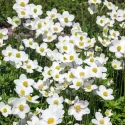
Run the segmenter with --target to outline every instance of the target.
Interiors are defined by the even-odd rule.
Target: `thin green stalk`
[[[123,57],[123,72],[124,84],[124,98],[125,96],[125,57]],[[124,54],[124,56],[125,56],[125,55]]]
[[[83,3],[80,4],[81,8],[81,13],[82,25],[82,29],[84,32],[84,21],[83,17],[84,19],[83,14]]]

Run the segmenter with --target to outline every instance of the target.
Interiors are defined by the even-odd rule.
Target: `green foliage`
[[[109,101],[105,103],[106,108],[111,109],[112,109],[113,113],[112,120],[113,125],[119,125],[117,124],[121,125],[124,125],[125,123],[125,98],[124,97],[120,97],[120,98],[114,101]]]

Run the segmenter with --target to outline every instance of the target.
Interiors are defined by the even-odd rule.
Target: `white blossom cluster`
[[[106,0],[102,3],[111,11],[105,16],[97,16],[96,22],[102,29],[102,36],[98,36],[98,39],[94,38],[90,38],[87,33],[82,31],[80,24],[74,22],[74,16],[65,11],[62,14],[58,13],[56,8],[46,12],[47,17],[42,18],[42,5],[29,4],[29,0],[16,0],[16,2],[13,7],[13,8],[17,13],[18,16],[12,18],[8,17],[8,23],[11,24],[13,29],[20,27],[21,25],[30,31],[34,32],[34,38],[33,36],[22,39],[20,44],[25,48],[29,48],[35,50],[39,55],[43,57],[47,57],[52,63],[51,67],[45,66],[46,67],[39,66],[37,60],[30,60],[29,55],[25,51],[25,49],[19,50],[14,48],[10,45],[6,47],[7,48],[1,51],[4,57],[4,61],[12,63],[17,68],[21,68],[25,69],[27,73],[32,73],[36,71],[35,70],[41,73],[44,78],[37,81],[31,78],[27,78],[25,74],[20,75],[19,79],[14,80],[15,86],[15,91],[19,97],[17,98],[10,98],[7,104],[0,102],[0,110],[3,116],[6,117],[11,114],[20,119],[19,122],[13,122],[13,125],[56,125],[62,123],[66,112],[64,106],[65,102],[69,106],[68,111],[68,115],[73,115],[76,121],[83,121],[83,115],[90,114],[89,103],[87,100],[82,100],[77,96],[75,96],[74,100],[65,97],[60,93],[65,90],[69,92],[71,90],[77,91],[81,90],[86,93],[94,92],[92,94],[98,95],[101,99],[106,100],[114,100],[113,91],[111,88],[107,88],[103,85],[96,85],[96,79],[105,80],[107,77],[107,70],[106,66],[108,59],[103,52],[99,56],[94,53],[100,48],[96,44],[97,42],[101,43],[103,47],[109,47],[109,51],[115,53],[117,60],[113,60],[111,64],[114,69],[118,70],[122,69],[122,57],[125,57],[125,38],[123,35],[121,38],[119,31],[114,31],[113,26],[116,21],[121,22],[125,20],[125,10],[120,9],[112,3]],[[106,118],[98,111],[95,115],[96,119],[92,119],[92,123],[96,125],[112,125],[110,118],[111,114],[112,116],[111,110],[106,110]],[[46,102],[48,106],[46,109],[36,108],[36,111],[32,112],[30,107],[30,103],[37,104],[43,103],[40,98],[46,98],[45,102]],[[4,45],[3,41],[8,39],[8,29],[0,29],[0,48]],[[88,4],[100,4],[102,0],[88,0]],[[49,48],[49,43],[53,43],[56,47],[53,49]],[[40,36],[42,36],[41,43],[39,44],[36,39]],[[69,34],[66,34],[65,31],[67,27],[71,30]],[[91,8],[88,8],[91,14],[96,13]],[[34,95],[34,91],[39,91],[39,95]],[[124,29],[124,23],[119,25]],[[84,60],[82,56],[86,56]],[[78,125],[77,123],[74,125]]]

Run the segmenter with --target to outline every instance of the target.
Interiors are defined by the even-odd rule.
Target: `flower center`
[[[23,2],[21,2],[20,5],[21,7],[25,7],[25,3]]]
[[[33,45],[32,41],[29,41],[29,45]]]
[[[51,73],[50,69],[47,73],[49,75],[51,75],[50,71]]]
[[[74,56],[70,56],[70,60],[74,60]]]
[[[81,35],[80,38],[81,42],[83,39],[83,37]]]
[[[41,22],[40,24],[39,22],[37,26],[39,27],[37,28],[39,28],[43,27],[42,26]]]
[[[58,70],[60,70],[60,66],[58,66],[54,67]]]
[[[67,46],[63,46],[63,49],[66,50],[69,48]]]
[[[51,18],[54,18],[55,16],[55,14],[51,14]]]
[[[68,18],[64,18],[64,20],[67,24],[68,22]]]
[[[21,11],[21,15],[25,15],[25,11]]]
[[[17,24],[19,23],[19,20],[16,20],[14,21],[16,25]]]
[[[86,74],[84,72],[80,72],[79,74],[80,76],[84,76]]]
[[[58,31],[58,28],[56,27],[52,28],[55,30],[53,31]]]
[[[17,58],[20,58],[21,56],[20,52],[19,54],[18,52],[16,55]]]
[[[76,81],[76,86],[81,86],[82,83],[79,81],[77,83]]]
[[[40,52],[44,52],[44,48],[41,47],[40,50]]]
[[[59,75],[57,74],[56,73],[55,78],[59,78]]]
[[[103,22],[103,20],[100,20],[101,25]]]
[[[25,81],[23,82],[23,86],[28,87],[28,83],[29,82]]]
[[[50,36],[49,35],[47,39],[50,40],[53,38]]]
[[[94,62],[94,58],[92,58],[91,57],[90,62]]]
[[[37,87],[40,89],[44,88],[43,87],[43,84],[41,84]]]
[[[77,112],[81,111],[81,107],[82,106],[78,105],[76,107],[75,105],[75,109]]]
[[[117,50],[120,51],[121,50],[121,46],[117,46]]]
[[[65,57],[63,57],[63,60],[67,60],[67,58]]]
[[[92,71],[95,73],[97,73],[97,68],[93,68]]]
[[[20,93],[21,95],[25,95],[25,91],[23,90],[21,90]]]
[[[24,109],[24,105],[20,104],[18,108],[21,110],[19,111],[23,111]]]
[[[106,111],[105,114],[107,116],[111,115],[110,114],[109,111]]]
[[[3,112],[6,113],[7,112],[7,108],[3,108]]]
[[[33,12],[36,13],[37,13],[37,9],[34,9]]]
[[[99,122],[101,122],[99,123],[103,125],[104,124],[104,120],[102,118]]]
[[[117,68],[117,65],[112,66],[115,68]]]
[[[71,72],[69,75],[69,78],[73,78],[73,74]]]
[[[106,44],[106,43],[103,39],[102,44]]]
[[[32,99],[32,97],[31,96],[27,96],[27,98],[30,102]]]
[[[84,43],[83,42],[79,42],[80,47],[81,46],[84,46]]]
[[[59,104],[58,100],[54,100],[54,102],[53,103],[57,105]]]
[[[108,2],[108,6],[111,6],[111,4],[112,3]]]
[[[49,123],[47,124],[53,124],[55,120],[54,118],[49,118],[47,122]]]
[[[89,85],[85,87],[89,90],[91,90],[92,86],[90,85]]]
[[[11,56],[12,54],[12,52],[10,52],[9,51],[8,56]]]
[[[0,32],[0,38],[4,37],[3,36],[2,32],[1,34]]]
[[[107,97],[108,96],[108,92],[103,92],[103,95]]]
[[[113,36],[116,37],[116,33],[114,32],[113,31]]]
[[[26,65],[27,69],[31,69],[31,65]]]

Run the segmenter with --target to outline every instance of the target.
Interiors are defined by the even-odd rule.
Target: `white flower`
[[[37,96],[33,96],[27,95],[29,96],[26,96],[27,101],[34,103],[39,103],[39,101],[35,101],[40,97],[36,95]]]
[[[106,17],[105,16],[99,17],[101,16],[97,16],[97,18],[96,23],[101,26],[104,27],[106,23]]]
[[[124,21],[125,19],[125,8],[124,10],[120,9],[117,11],[118,16],[116,20],[120,22]]]
[[[48,80],[47,81],[43,80],[38,80],[37,83],[36,83],[32,86],[36,89],[42,91],[40,90],[44,90],[48,89],[49,85],[50,84]]]
[[[14,80],[14,82],[17,86],[21,86],[27,88],[28,87],[32,87],[30,86],[34,84],[34,80],[32,79],[27,78],[25,74],[21,74],[19,78],[19,79]]]
[[[109,30],[110,34],[110,37],[113,39],[118,39],[119,34],[120,35],[119,31],[111,30]]]
[[[98,88],[97,85],[93,85],[89,84],[85,86],[84,89],[86,92],[92,92],[90,91],[94,90]]]
[[[19,18],[30,18],[30,10],[29,6],[24,9],[20,8],[15,9],[17,10],[16,11],[18,15]]]
[[[7,18],[7,22],[12,25],[12,29],[16,28],[17,27],[21,24],[21,21],[19,17],[14,16],[12,19],[9,17]]]
[[[28,87],[16,86],[15,90],[17,93],[18,94],[20,95],[18,96],[26,96],[31,95],[29,94],[33,92],[33,91],[32,87]]]
[[[55,108],[57,109],[51,108],[47,108],[49,109],[44,110],[41,117],[42,117],[42,119],[39,123],[39,124],[36,125],[56,125],[61,123],[62,121],[63,116],[64,112],[64,110],[59,109]]]
[[[91,66],[92,67],[87,67],[86,65],[86,67],[90,72],[90,77],[92,77],[101,78],[103,74],[103,72],[106,72],[108,70],[104,67],[98,67],[96,63],[92,63]]]
[[[74,16],[69,14],[69,12],[68,11],[64,11],[62,15],[58,14],[58,18],[60,22],[63,27],[68,26],[69,28],[72,24],[73,19],[74,21]]]
[[[114,52],[117,58],[121,58],[123,53],[124,55],[125,53],[125,47],[124,40],[115,40],[111,41],[113,45],[110,46],[109,49],[111,52]]]
[[[21,119],[24,119],[27,112],[28,113],[30,111],[30,107],[26,104],[26,99],[22,97],[23,98],[19,98],[15,99],[14,103],[13,104],[12,113],[19,116]]]
[[[54,80],[60,82],[58,83],[62,83],[64,80],[64,74],[60,74],[59,71],[55,70],[53,70],[52,69],[51,74]]]
[[[111,121],[110,123],[110,118],[106,117],[103,117],[101,113],[100,112],[96,112],[95,115],[96,119],[92,119],[92,123],[96,125],[112,125]]]
[[[121,28],[125,29],[125,23],[123,22],[119,24]]]
[[[0,47],[1,47],[5,45],[3,40],[0,39]]]
[[[109,110],[108,108],[105,112],[106,117],[111,117],[113,114],[111,109]]]
[[[117,70],[123,69],[122,68],[122,62],[117,60],[114,60],[110,63],[112,63],[112,67]]]
[[[8,32],[8,31],[5,27],[4,29],[0,29],[0,41],[3,40],[1,41],[6,40],[8,39],[8,34],[7,36]]]
[[[91,4],[99,4],[103,1],[99,0],[88,0],[88,3]]]
[[[92,15],[98,11],[98,6],[96,4],[92,4],[92,6],[91,4],[89,8],[88,6],[88,10],[90,13]]]
[[[16,2],[13,6],[13,9],[21,8],[25,8],[27,5],[29,1],[30,0],[16,0]]]
[[[78,90],[82,85],[83,87],[84,81],[81,79],[75,78],[71,81],[73,81],[73,85],[68,86],[71,88],[75,88],[73,89]]]
[[[35,30],[36,29],[35,25],[35,21],[34,21],[27,19],[25,23],[23,23],[23,26],[27,29],[31,30]]]
[[[110,10],[114,10],[115,6],[112,2],[109,2],[106,0],[103,2],[105,6],[108,6],[106,7]]]
[[[105,47],[109,46],[110,42],[111,44],[110,40],[104,39],[102,39],[99,35],[98,39],[101,44]]]
[[[0,111],[4,117],[7,117],[10,113],[11,115],[11,107],[10,106],[5,104],[4,102],[0,102]]]
[[[12,61],[16,63],[21,63],[19,62],[24,61],[28,60],[28,55],[23,51],[21,51],[15,50],[13,54],[13,58]]]
[[[74,100],[70,100],[66,98],[64,101],[68,104],[70,105],[74,104]]]
[[[46,12],[49,18],[52,19],[56,19],[57,17],[57,10],[58,9],[54,8],[50,11],[48,11]]]
[[[48,50],[47,46],[48,47],[49,46],[45,43],[40,44],[42,45],[36,47],[36,52],[40,54],[41,56],[45,56]]]
[[[30,118],[30,121],[27,121],[27,125],[37,125],[39,122],[40,121],[38,117],[34,115]]]
[[[60,23],[55,23],[55,24],[50,27],[50,28],[53,34],[54,33],[62,33],[60,32],[64,29],[60,26]]]
[[[25,47],[29,47],[33,49],[35,49],[36,48],[38,44],[35,42],[34,42],[33,38],[28,38],[30,39],[24,39],[22,40],[25,46]]]
[[[99,88],[98,92],[97,90],[96,93],[105,100],[113,100],[114,98],[114,96],[112,96],[113,90],[111,89],[106,89],[106,87],[102,85],[100,85]]]
[[[47,79],[51,77],[51,69],[49,67],[45,66],[44,68],[44,72],[43,70],[42,75],[43,75],[45,79]]]
[[[63,97],[61,96],[60,98],[58,94],[55,94],[51,96],[52,97],[47,98],[47,103],[51,106],[49,107],[54,107],[59,109],[63,109],[63,103],[62,105],[63,101]]]
[[[89,108],[87,106],[89,105],[88,101],[81,101],[83,100],[80,101],[78,100],[74,102],[74,106],[73,104],[69,109],[68,112],[69,115],[73,115],[77,121],[81,121],[82,120],[82,116],[86,114],[89,114],[90,112]]]
[[[48,34],[47,33],[43,39],[44,42],[51,42],[57,38],[57,36],[52,34],[50,31]]]
[[[42,15],[42,9],[41,11],[42,7],[41,5],[30,4],[29,7],[30,5],[30,14],[33,18],[37,18],[38,16]]]
[[[37,69],[38,65],[38,64],[37,60],[31,61],[33,60],[27,60],[26,63],[24,61],[22,68],[27,69],[25,70],[29,73],[33,73],[33,70],[36,69]]]

